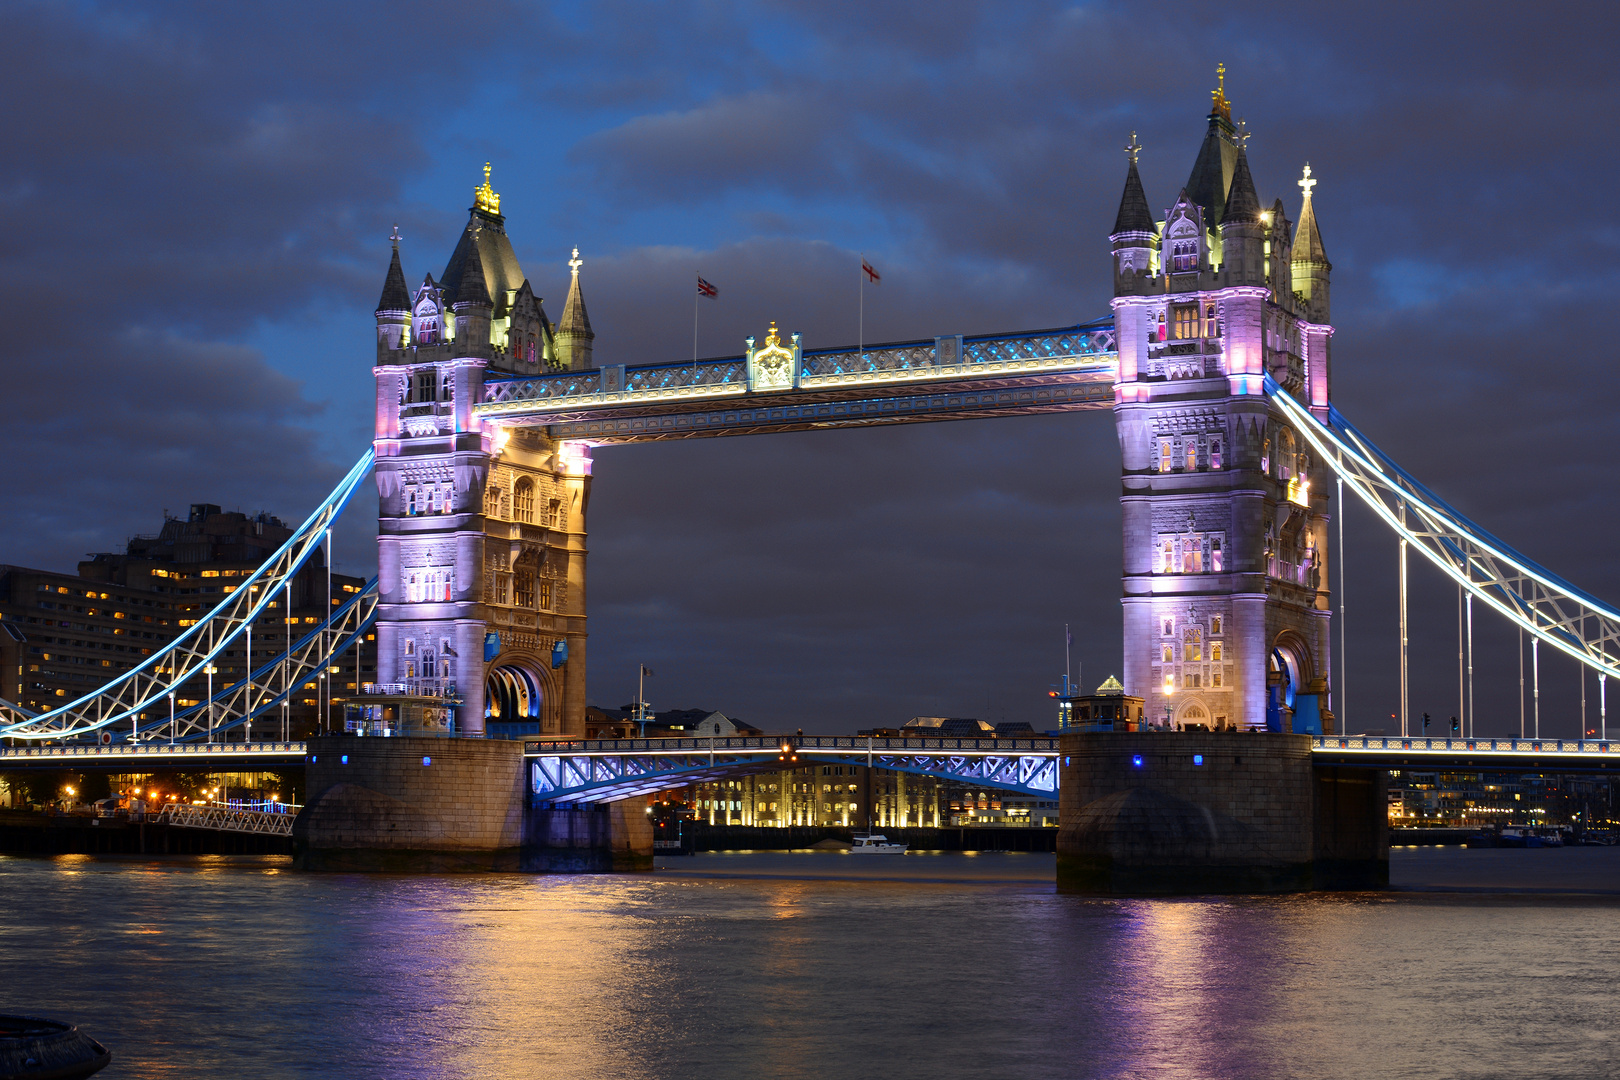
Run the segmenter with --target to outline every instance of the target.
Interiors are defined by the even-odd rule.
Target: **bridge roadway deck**
[[[633,787],[637,790],[658,790],[711,779],[823,763],[868,764],[888,768],[898,759],[960,759],[965,781],[989,759],[1056,762],[1059,741],[1053,738],[1009,739],[880,738],[784,735],[747,738],[721,738],[525,741],[525,756],[532,762],[544,758],[608,764],[597,770],[600,780],[587,782],[594,797],[603,798],[601,788]],[[1312,760],[1329,765],[1391,769],[1438,768],[1478,771],[1594,772],[1620,768],[1620,744],[1612,741],[1521,738],[1434,739],[1352,735],[1313,737]],[[93,768],[138,771],[154,769],[246,769],[302,766],[307,752],[304,742],[259,742],[36,745],[0,747],[0,770]],[[644,774],[626,773],[613,759],[645,759]],[[684,763],[677,769],[652,765],[654,759]],[[985,775],[980,782],[995,783],[995,776]]]

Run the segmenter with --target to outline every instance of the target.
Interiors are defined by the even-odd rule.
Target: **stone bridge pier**
[[[1313,765],[1308,735],[1224,732],[1071,733],[1060,739],[1060,822],[1057,873],[1059,891],[1111,895],[1153,895],[1382,889],[1388,886],[1387,773],[1377,769]]]

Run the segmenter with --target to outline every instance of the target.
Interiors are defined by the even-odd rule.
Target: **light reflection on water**
[[[411,877],[296,874],[275,860],[190,859],[159,862],[0,858],[0,968],[9,976],[0,1007],[73,1019],[116,1051],[108,1077],[624,1077],[628,1078],[967,1077],[1566,1077],[1616,1074],[1618,959],[1613,898],[1371,895],[1154,901],[1065,898],[1052,893],[1050,855],[992,854],[880,861],[783,855],[706,856],[650,877]],[[1559,862],[1620,890],[1620,852],[1521,853]],[[1396,853],[1397,864],[1453,872],[1458,856]]]

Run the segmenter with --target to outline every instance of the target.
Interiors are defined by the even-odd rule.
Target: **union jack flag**
[[[707,281],[700,276],[697,276],[697,290],[700,295],[712,298],[717,297],[718,293],[717,287]]]

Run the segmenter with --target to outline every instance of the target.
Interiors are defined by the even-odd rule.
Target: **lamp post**
[[[207,702],[206,700],[208,741],[211,745],[214,741],[214,729],[215,723],[213,707],[213,695],[212,690],[213,678],[216,668],[212,663],[206,666],[207,680]]]

